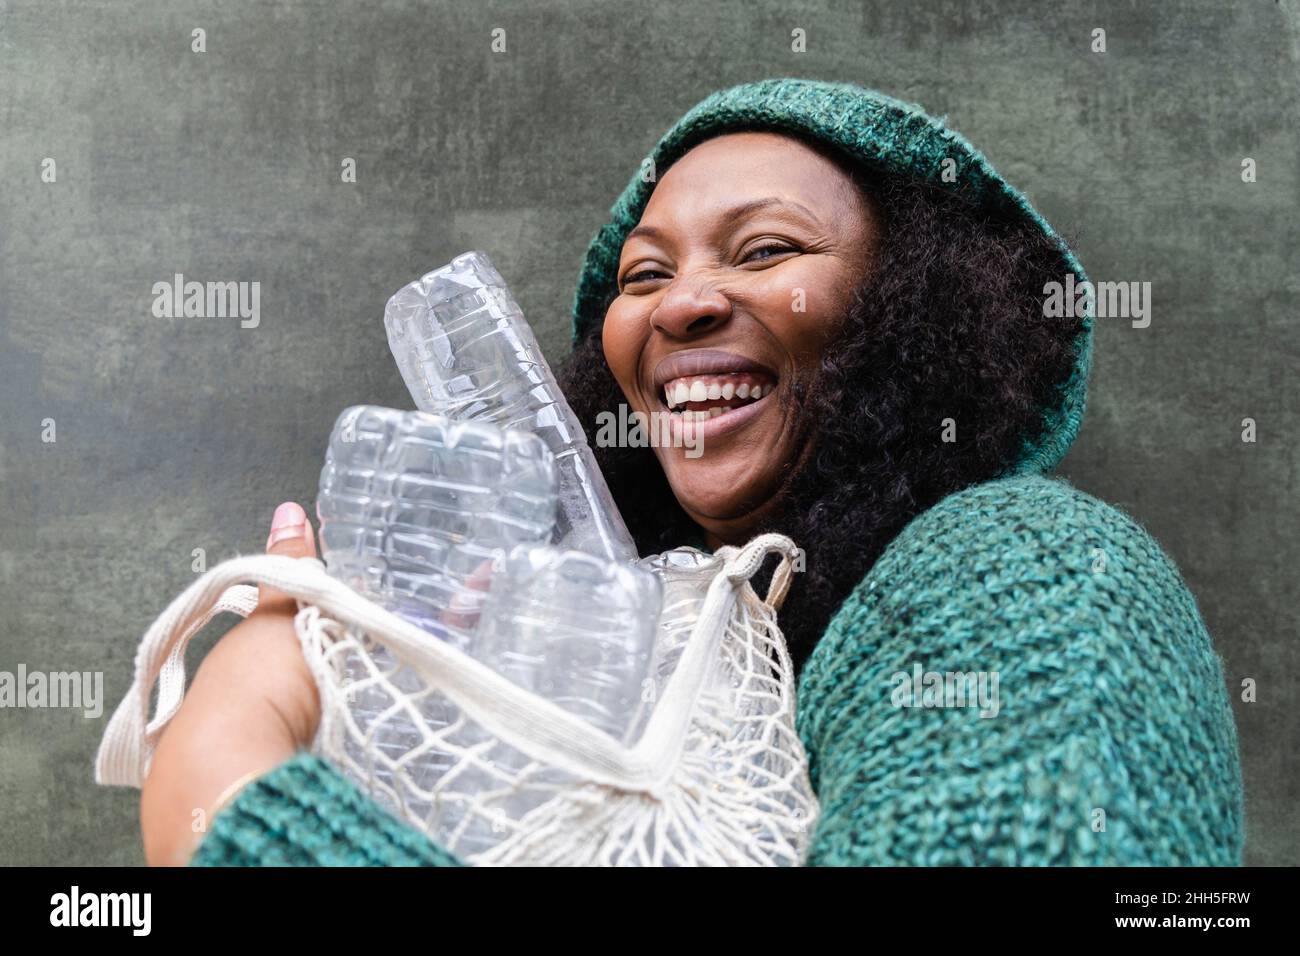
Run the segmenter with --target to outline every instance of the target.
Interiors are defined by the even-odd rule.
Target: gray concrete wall
[[[139,863],[136,792],[93,787],[90,762],[110,710],[126,689],[137,638],[169,598],[193,579],[192,549],[205,548],[208,562],[261,549],[273,507],[285,498],[312,503],[328,430],[339,409],[356,402],[407,405],[380,328],[384,299],[407,280],[473,246],[492,253],[554,359],[565,351],[567,313],[585,244],[653,141],[692,103],[719,86],[777,74],[859,81],[921,104],[965,133],[1071,237],[1094,278],[1153,282],[1152,326],[1101,323],[1087,423],[1062,472],[1080,487],[1135,514],[1171,552],[1197,596],[1235,691],[1246,676],[1258,681],[1257,703],[1235,703],[1247,782],[1250,863],[1300,863],[1297,685],[1297,332],[1297,2],[1082,3],[1063,10],[1038,2],[718,2],[686,7],[639,2],[374,3],[343,12],[334,2],[195,3],[160,0],[129,4],[26,0],[0,4],[0,669],[103,671],[107,712],[95,721],[62,709],[0,711],[0,863]],[[153,317],[151,286],[179,272],[193,279],[260,281],[261,323]],[[507,53],[489,51],[492,28],[507,29]],[[357,160],[357,183],[339,182],[343,157]],[[1240,441],[1242,418],[1258,421],[1258,443]],[[1257,160],[1258,183],[1241,182],[1242,157]],[[1095,27],[1108,32],[1104,56],[1088,49]],[[793,28],[807,30],[807,53],[791,52]],[[206,30],[206,53],[191,52],[192,29]],[[57,182],[41,182],[43,158],[55,159]],[[55,419],[55,442],[42,442],[42,420]]]

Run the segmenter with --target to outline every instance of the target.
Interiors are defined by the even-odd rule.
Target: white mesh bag
[[[184,655],[189,640],[220,610],[247,614],[256,603],[255,583],[269,585],[299,600],[295,627],[321,696],[321,721],[313,747],[400,817],[473,865],[798,865],[803,861],[819,809],[807,776],[807,759],[795,729],[794,672],[775,615],[789,585],[795,548],[788,538],[765,534],[742,548],[723,547],[701,568],[709,585],[693,627],[669,636],[660,651],[662,686],[634,746],[628,746],[369,600],[327,574],[320,561],[267,556],[236,558],[211,569],[172,602],[144,636],[136,658],[135,680],[106,729],[96,762],[97,782],[142,786],[157,739],[182,702],[185,684]],[[422,741],[400,755],[374,747],[375,723],[400,720]],[[369,727],[359,726],[349,705],[350,694],[378,691],[393,702]],[[766,556],[782,556],[765,600],[748,584]],[[429,748],[445,755],[443,771],[415,779],[406,766],[428,766]],[[427,695],[440,695],[448,704],[439,720],[426,720]],[[147,712],[155,682],[159,700],[152,720]]]

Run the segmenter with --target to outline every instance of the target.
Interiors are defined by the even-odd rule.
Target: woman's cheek
[[[770,270],[771,276],[760,292],[764,313],[779,318],[780,322],[771,330],[789,346],[799,344],[798,340],[817,340],[827,335],[825,327],[834,321],[840,295],[836,278],[826,274],[831,270],[809,263],[798,268]]]
[[[819,357],[838,329],[848,307],[848,297],[838,283],[838,279],[809,279],[807,284],[797,287],[803,292],[798,301],[802,308],[792,308],[790,315],[791,320],[783,337],[791,355]]]
[[[602,329],[602,346],[606,360],[617,382],[625,396],[634,395],[638,361],[646,337],[643,330],[648,328],[648,323],[640,322],[628,307],[620,308],[617,301],[608,311]]]

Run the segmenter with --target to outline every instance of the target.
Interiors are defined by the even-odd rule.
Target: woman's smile
[[[707,448],[707,443],[746,426],[774,402],[779,377],[774,370],[760,362],[735,353],[716,349],[686,349],[672,354],[657,363],[651,374],[652,392],[669,414],[674,442],[686,441]]]

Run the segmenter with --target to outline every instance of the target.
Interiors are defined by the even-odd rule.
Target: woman
[[[697,428],[705,453],[675,447],[599,449],[605,475],[643,553],[681,544],[738,544],[767,529],[786,532],[807,550],[806,567],[780,616],[799,675],[799,720],[822,810],[809,861],[814,864],[1239,864],[1243,838],[1239,754],[1220,663],[1192,598],[1171,561],[1131,518],[1048,475],[1075,437],[1083,411],[1092,326],[1083,309],[1050,319],[1043,304],[1051,284],[1086,279],[1071,251],[966,141],[914,108],[855,86],[786,79],[747,84],[709,96],[667,133],[591,244],[575,301],[575,351],[563,378],[582,421],[623,404]],[[159,746],[141,803],[147,857],[157,863],[456,863],[447,853],[378,808],[320,760],[299,752],[314,736],[320,707],[292,630],[292,601],[264,592],[257,611],[216,645]],[[926,675],[956,673],[986,677],[994,692],[974,709],[923,694]],[[312,556],[313,534],[301,507],[288,503],[276,511],[268,551]],[[194,833],[195,808],[209,824]]]

